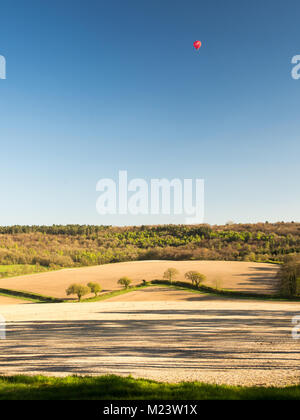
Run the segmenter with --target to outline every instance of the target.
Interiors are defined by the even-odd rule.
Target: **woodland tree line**
[[[152,259],[187,260],[221,260],[266,262],[271,261],[281,261],[300,252],[300,223],[282,223],[273,224],[269,223],[251,224],[230,224],[222,226],[200,225],[169,225],[124,227],[77,225],[29,226],[16,226],[0,227],[0,264],[35,264],[50,268],[94,265],[115,262]]]

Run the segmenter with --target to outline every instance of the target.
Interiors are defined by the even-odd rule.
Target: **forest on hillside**
[[[284,261],[286,257],[300,253],[300,223],[282,223],[270,223],[248,224],[229,224],[222,226],[200,225],[169,225],[125,227],[79,225],[27,226],[16,226],[0,227],[0,264],[4,265],[15,264],[34,264],[51,268],[94,265],[114,262],[153,259],[188,260],[219,260],[268,262],[269,261]]]

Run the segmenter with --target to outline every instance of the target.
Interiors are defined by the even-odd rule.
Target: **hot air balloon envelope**
[[[198,50],[200,49],[202,45],[201,41],[195,41],[193,45],[194,45],[195,49]]]

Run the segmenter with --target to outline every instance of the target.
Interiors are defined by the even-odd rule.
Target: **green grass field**
[[[212,385],[195,382],[188,382],[176,384],[163,383],[142,379],[135,379],[131,377],[108,376],[82,377],[72,376],[61,378],[38,376],[24,376],[0,377],[0,400],[7,400],[105,400],[209,400],[300,400],[300,386],[294,386],[283,388],[239,387]]]
[[[22,264],[15,264],[13,265],[0,265],[0,278],[12,277],[29,274],[43,272],[49,271],[50,269],[49,268],[38,265]]]

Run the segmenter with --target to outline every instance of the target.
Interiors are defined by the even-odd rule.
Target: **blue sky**
[[[70,223],[93,224],[128,224],[182,222],[174,217],[134,216],[99,216],[96,211],[96,183],[101,178],[117,178],[118,170],[127,169],[129,178],[205,178],[205,222],[215,224],[228,221],[243,222],[291,220],[299,221],[300,81],[291,79],[292,57],[300,53],[300,37],[299,26],[300,4],[298,0],[278,1],[237,0],[183,1],[170,0],[71,1],[3,0],[1,4],[0,53],[7,59],[7,80],[0,80],[0,138],[1,148],[0,185],[1,200],[0,225]],[[197,38],[204,43],[198,53],[192,47]]]

